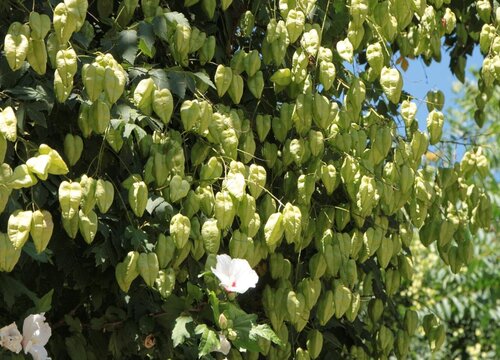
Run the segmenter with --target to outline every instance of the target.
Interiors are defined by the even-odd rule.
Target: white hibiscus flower
[[[222,285],[227,292],[244,293],[249,289],[255,287],[258,280],[258,275],[250,266],[247,260],[243,259],[233,259],[228,255],[224,254],[222,255],[217,255],[217,260],[216,267],[211,269],[214,274],[218,277]]]
[[[21,342],[23,338],[18,329],[16,324],[13,321],[13,323],[4,327],[0,329],[0,346],[1,346],[13,352],[18,353],[22,350],[22,346]]]
[[[46,345],[51,335],[51,328],[45,321],[44,313],[40,314],[34,314],[30,315],[24,320],[23,329],[23,337],[22,344],[25,354],[30,353],[34,360],[48,360],[48,353],[44,346]]]

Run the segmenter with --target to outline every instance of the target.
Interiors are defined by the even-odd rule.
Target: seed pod
[[[155,283],[158,290],[160,294],[164,299],[171,295],[172,291],[174,290],[175,284],[176,279],[175,272],[171,267],[167,269],[158,271],[158,276]]]
[[[81,209],[78,215],[78,227],[81,234],[87,244],[91,244],[93,241],[97,232],[98,224],[98,220],[97,215],[92,209],[88,213],[84,213]]]
[[[105,101],[99,99],[91,105],[89,112],[89,116],[91,121],[92,130],[99,134],[104,134],[110,122],[111,118],[110,108],[109,104]]]
[[[223,230],[228,228],[232,225],[234,218],[236,210],[231,196],[228,191],[221,191],[216,194],[215,199],[215,217],[217,220],[217,225],[219,229]]]
[[[394,338],[392,331],[386,327],[387,326],[382,325],[377,335],[377,341],[379,346],[381,350],[388,353],[392,350],[393,346]]]
[[[96,180],[84,174],[81,179],[80,183],[82,191],[82,196],[81,200],[80,207],[83,211],[84,215],[88,213],[94,208],[96,201]]]
[[[28,25],[24,25],[18,22],[14,22],[10,25],[5,37],[4,42],[4,49],[6,58],[9,65],[12,71],[16,71],[21,68],[28,53],[29,43],[30,29]]]
[[[440,111],[432,110],[429,114],[427,118],[427,129],[429,133],[430,137],[429,143],[433,145],[439,142],[441,138],[444,122],[444,116]]]
[[[175,175],[171,178],[170,185],[170,202],[175,203],[186,197],[190,189],[190,185],[188,181],[184,180],[181,176],[177,175]]]
[[[79,31],[83,25],[85,20],[88,7],[88,0],[65,0],[64,2],[66,6],[71,17],[75,23],[75,31]]]
[[[17,141],[17,118],[12,107],[8,106],[0,112],[0,133],[4,136],[6,140],[13,142]]]
[[[217,254],[220,246],[221,238],[221,233],[217,225],[217,219],[207,219],[203,224],[201,230],[201,235],[203,240],[204,248],[208,254]]]
[[[195,128],[197,123],[199,123],[200,115],[201,115],[201,111],[198,100],[187,100],[183,102],[180,112],[182,123],[185,131],[189,131]]]
[[[185,248],[188,242],[191,229],[191,223],[189,218],[178,213],[171,218],[170,225],[170,234],[175,244],[177,249],[181,249]]]
[[[106,95],[106,99],[112,104],[116,103],[123,93],[125,84],[124,77],[116,74],[121,72],[120,71],[107,66],[104,70],[103,87],[104,91]]]
[[[144,279],[145,283],[150,287],[153,287],[158,276],[159,270],[159,265],[157,255],[153,252],[151,253],[141,253],[139,256],[137,265],[140,276]]]
[[[173,258],[174,256],[176,246],[174,241],[171,236],[166,236],[163,234],[159,234],[155,248],[155,252],[158,258],[159,268],[163,269],[167,267]]]
[[[391,238],[389,237],[383,237],[382,242],[377,251],[377,257],[380,267],[384,268],[385,269],[388,265],[390,260],[391,260],[393,253],[393,243]]]
[[[260,115],[260,114],[256,116],[255,123],[258,136],[261,143],[266,139],[268,133],[271,128],[271,116],[269,115]]]
[[[264,229],[264,233],[265,239],[267,246],[271,248],[275,248],[283,236],[284,232],[283,215],[279,212],[270,215],[265,225]]]
[[[324,257],[321,253],[316,253],[310,258],[309,263],[309,271],[310,275],[313,280],[319,279],[323,276],[327,269],[327,265],[326,261]]]
[[[153,94],[153,102],[152,106],[154,111],[162,121],[164,124],[168,124],[172,115],[174,104],[172,95],[169,89],[165,88],[160,90],[155,90]]]
[[[339,281],[335,281],[334,292],[334,297],[333,297],[335,305],[335,315],[339,320],[343,316],[350,306],[352,294],[350,290]]]
[[[443,92],[439,90],[434,90],[436,91],[428,91],[426,95],[426,103],[428,111],[430,112],[435,109],[439,111],[443,109],[445,99],[444,96]]]
[[[328,61],[322,61],[320,62],[319,71],[319,80],[320,82],[323,86],[326,92],[327,91],[331,88],[332,84],[333,86],[333,82],[335,79],[336,73],[336,69],[333,63]]]
[[[377,324],[380,319],[383,313],[384,309],[383,301],[379,298],[375,298],[371,300],[370,301],[368,305],[368,313],[373,324]]]
[[[71,166],[75,165],[80,158],[83,150],[83,142],[80,136],[74,135],[68,133],[65,137],[64,144],[64,152],[68,160],[69,165]]]
[[[31,172],[29,168],[26,164],[22,164],[17,166],[14,170],[12,174],[9,178],[8,185],[9,188],[14,190],[23,188],[27,188],[35,185],[38,181],[35,175]]]
[[[396,68],[391,68],[383,67],[381,73],[380,80],[380,84],[384,92],[390,101],[395,104],[398,104],[400,98],[403,85],[403,81],[400,73]]]
[[[60,3],[54,8],[53,23],[54,28],[59,44],[63,45],[67,43],[72,35],[76,30],[77,26],[77,19],[72,16],[72,14],[68,8],[65,3]]]
[[[25,211],[17,210],[11,214],[8,220],[7,231],[8,237],[15,249],[21,249],[27,241],[31,227],[33,211]]]
[[[137,217],[142,217],[147,204],[148,198],[148,192],[147,185],[142,181],[136,181],[131,184],[128,193],[128,198],[129,204],[132,210]]]
[[[31,36],[33,40],[43,40],[46,36],[50,30],[51,26],[51,22],[49,16],[32,11],[29,16],[29,23],[31,30]]]
[[[145,18],[150,18],[155,16],[157,8],[158,8],[160,1],[158,0],[141,0],[141,5],[143,13]]]
[[[216,86],[217,90],[218,96],[221,97],[227,92],[230,87],[233,77],[232,71],[230,67],[226,67],[223,65],[219,65],[216,70],[216,72],[214,78],[214,82]]]
[[[130,251],[127,255],[123,262],[118,263],[115,269],[115,276],[119,286],[122,291],[128,292],[130,286],[133,281],[139,274],[138,266],[139,254],[137,251]]]
[[[44,251],[48,244],[52,235],[54,225],[52,219],[50,212],[43,210],[35,210],[32,215],[32,219],[30,231],[31,236],[35,245],[36,253],[40,253]]]
[[[151,78],[147,78],[140,81],[135,89],[133,98],[136,105],[143,113],[150,116],[152,112],[153,96],[156,87],[154,82]]]
[[[85,87],[86,92],[89,98],[93,102],[97,100],[104,89],[105,68],[95,63],[84,65],[82,69],[82,77],[83,83]]]
[[[59,192],[59,200],[61,208],[62,213],[62,217],[69,220],[78,214],[78,210],[82,196],[82,190],[81,186],[79,182],[70,182],[64,181],[60,183]]]
[[[305,16],[303,12],[299,10],[292,9],[288,13],[286,17],[286,26],[291,43],[294,43],[301,35],[304,28],[305,20]]]
[[[389,269],[386,271],[385,282],[386,290],[388,295],[391,296],[396,293],[400,286],[401,279],[399,271],[396,269]]]
[[[287,202],[283,211],[283,222],[285,237],[288,244],[293,243],[299,240],[301,230],[302,220],[302,215],[299,208]]]
[[[256,74],[248,78],[247,83],[248,88],[252,94],[255,98],[259,99],[261,98],[264,87],[264,80],[262,71],[258,71]]]
[[[199,54],[200,65],[204,65],[208,62],[211,61],[215,54],[215,50],[216,44],[215,36],[209,36],[205,41],[203,45],[198,52]],[[202,4],[206,2],[213,2],[215,5],[215,0],[206,0],[202,0]]]
[[[332,290],[328,290],[321,295],[318,303],[316,315],[319,321],[320,325],[325,326],[335,313],[336,304],[334,301],[334,295]]]
[[[46,72],[47,56],[47,52],[44,41],[42,40],[31,39],[29,43],[28,51],[27,55],[27,59],[30,65],[36,73],[43,76]]]
[[[10,272],[13,270],[19,259],[22,251],[22,247],[16,248],[9,238],[7,234],[0,233],[0,272]]]
[[[106,180],[98,179],[96,183],[95,192],[95,196],[97,205],[101,213],[106,213],[112,205],[114,197],[114,188],[112,183]]]

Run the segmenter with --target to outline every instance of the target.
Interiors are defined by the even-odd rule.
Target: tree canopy
[[[0,297],[0,326],[20,321],[33,313],[44,313],[53,332],[45,347],[52,358],[90,359],[105,358],[243,359],[390,358],[407,358],[412,337],[423,329],[428,342],[427,352],[439,350],[445,340],[445,325],[431,312],[417,308],[400,294],[413,283],[412,243],[421,242],[456,274],[473,261],[475,233],[490,228],[493,209],[483,179],[490,178],[488,158],[480,142],[472,144],[458,162],[422,162],[440,146],[446,121],[444,92],[430,89],[425,99],[416,99],[405,90],[402,75],[411,59],[421,59],[428,65],[441,61],[441,51],[450,51],[450,71],[464,83],[467,58],[478,45],[485,59],[477,77],[477,94],[472,109],[477,127],[488,123],[486,107],[500,81],[500,10],[498,1],[402,0],[194,0],[176,1],[154,0],[8,0],[0,2],[0,35],[4,40],[0,62]],[[22,359],[24,355],[8,350],[2,337],[1,358]],[[427,106],[426,129],[419,128],[418,106]]]

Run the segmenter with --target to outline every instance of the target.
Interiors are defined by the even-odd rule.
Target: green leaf
[[[50,291],[46,293],[43,297],[38,300],[35,305],[35,312],[39,313],[46,312],[50,311],[50,310],[52,306],[52,298],[54,290],[55,289],[51,289]]]
[[[284,345],[280,339],[276,334],[271,328],[269,325],[265,324],[261,324],[261,325],[252,326],[251,331],[250,329],[249,335],[250,339],[254,340],[258,340],[258,337],[261,337],[265,339],[269,340],[278,345],[280,346]]]
[[[194,76],[207,85],[208,85],[214,89],[216,89],[215,85],[214,84],[207,74],[202,72],[197,72],[192,74],[194,75]]]
[[[176,347],[182,343],[183,343],[185,339],[190,338],[190,332],[187,330],[186,325],[192,322],[194,320],[189,316],[179,316],[176,320],[175,325],[172,331],[171,339],[173,340],[174,347]]]
[[[124,30],[119,33],[115,46],[114,50],[117,55],[133,65],[135,61],[135,59],[138,49],[137,43],[138,41],[137,30]]]
[[[72,360],[87,360],[86,351],[86,343],[84,337],[80,334],[73,336],[65,339],[66,348],[71,359]]]
[[[215,331],[208,329],[206,326],[204,327],[199,346],[199,350],[198,357],[200,358],[208,354],[221,346],[217,335]]]
[[[153,26],[143,21],[139,23],[139,32],[138,30],[139,43],[138,47],[145,55],[151,58],[155,56],[156,50],[154,45],[155,43],[154,33],[153,30]]]

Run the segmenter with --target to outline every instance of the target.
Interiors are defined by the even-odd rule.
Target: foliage
[[[434,249],[426,249],[415,242],[414,256],[416,261],[414,282],[406,293],[412,303],[422,312],[432,311],[447,324],[447,342],[434,358],[446,359],[451,358],[494,359],[499,357],[500,334],[497,324],[500,319],[500,308],[498,302],[500,295],[498,276],[498,254],[500,250],[499,237],[500,231],[498,222],[493,222],[487,231],[479,231],[473,238],[475,249],[474,258],[467,268],[462,269],[458,274],[451,273],[434,254]],[[480,144],[484,148],[491,167],[491,175],[485,179],[480,177],[476,179],[477,183],[483,183],[493,200],[493,218],[498,219],[500,215],[500,194],[498,186],[498,179],[500,166],[497,149],[500,144],[498,116],[500,112],[500,91],[498,87],[493,90],[492,99],[483,107],[486,121],[482,130],[474,126],[474,113],[480,97],[477,86],[468,80],[464,85],[458,83],[454,87],[458,96],[453,108],[448,108],[450,123],[449,133],[444,135],[450,139],[443,142],[439,152],[439,161],[448,162],[464,149],[471,148]],[[426,346],[426,340],[416,336],[414,345],[417,353],[422,354]]]
[[[95,359],[106,354],[108,358],[220,358],[226,340],[231,344],[230,358],[332,358],[403,358],[408,354],[410,339],[421,322],[434,352],[444,343],[445,327],[432,313],[418,319],[411,305],[399,299],[401,285],[411,284],[413,273],[412,240],[431,246],[455,274],[472,262],[471,234],[490,227],[492,209],[489,196],[475,179],[489,176],[488,162],[480,146],[467,151],[460,163],[421,167],[421,160],[430,145],[439,145],[445,121],[442,92],[429,92],[427,131],[419,131],[411,94],[405,92],[400,70],[406,69],[406,58],[421,57],[427,64],[440,60],[442,38],[451,51],[451,71],[463,82],[466,57],[478,43],[485,57],[478,87],[485,105],[499,81],[500,46],[498,3],[485,0],[450,1],[286,0],[276,1],[186,0],[182,3],[155,0],[39,1],[10,0],[2,3],[0,34],[5,40],[0,65],[0,153],[2,162],[0,180],[1,229],[0,260],[1,325],[44,311],[53,331],[47,348],[52,358]],[[240,295],[225,291],[212,271],[220,253],[247,260],[260,276],[256,287]],[[478,106],[477,119],[481,126],[484,107]]]

